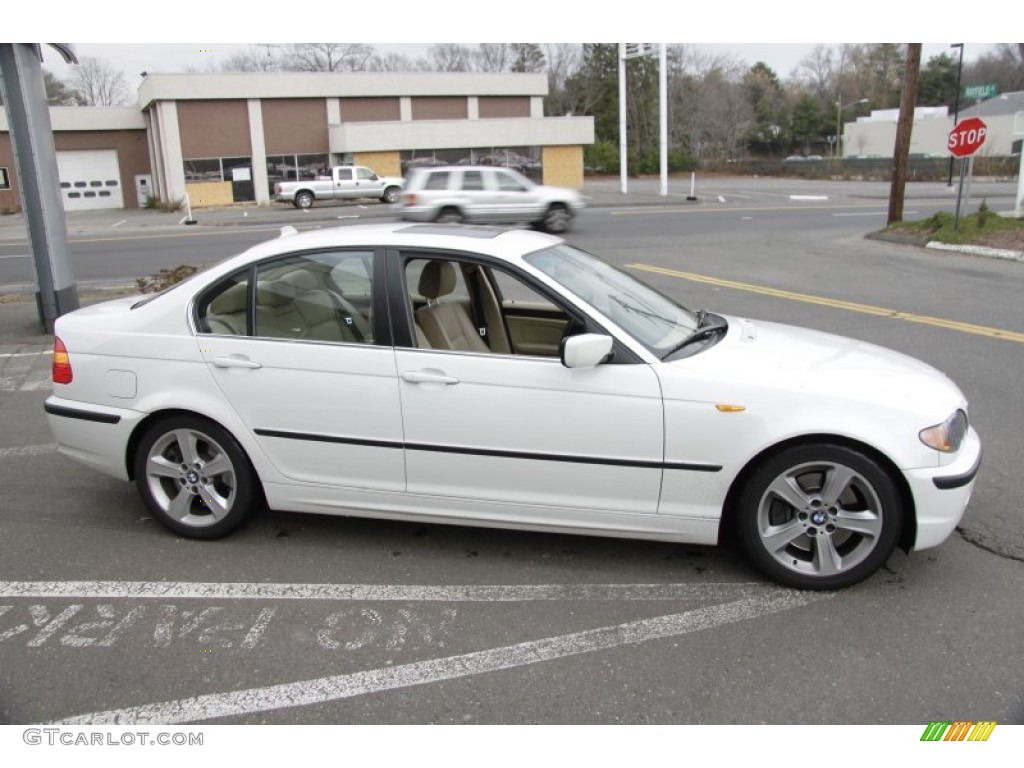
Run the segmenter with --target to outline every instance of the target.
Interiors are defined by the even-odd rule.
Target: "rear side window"
[[[450,174],[447,172],[436,172],[428,175],[423,189],[434,190],[440,190],[447,189]]]

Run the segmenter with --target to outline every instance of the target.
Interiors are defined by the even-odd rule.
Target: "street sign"
[[[961,158],[972,156],[983,145],[987,136],[987,126],[979,117],[970,117],[959,122],[948,135],[947,147],[954,156]]]
[[[996,84],[983,84],[985,85],[966,86],[963,90],[963,100],[979,100],[992,98],[998,95],[998,88]]]

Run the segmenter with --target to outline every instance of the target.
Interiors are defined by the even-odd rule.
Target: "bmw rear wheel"
[[[889,472],[867,454],[846,446],[824,443],[787,448],[766,460],[753,473],[739,498],[737,528],[740,544],[756,567],[773,579],[788,586],[805,589],[835,589],[851,585],[868,577],[883,565],[895,547],[904,520],[900,494]]]
[[[158,421],[147,430],[138,444],[134,459],[134,474],[141,496],[154,517],[164,526],[185,537],[204,539],[220,538],[241,525],[260,497],[257,477],[244,452],[231,435],[214,423],[194,416],[180,415]]]

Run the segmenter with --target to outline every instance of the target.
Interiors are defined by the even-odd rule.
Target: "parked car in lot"
[[[233,531],[264,499],[271,509],[709,544],[734,536],[755,566],[782,584],[819,590],[850,585],[878,570],[897,544],[908,549],[935,547],[953,532],[970,497],[982,454],[964,396],[947,377],[916,359],[859,341],[793,327],[685,308],[620,270],[556,237],[523,230],[396,223],[293,233],[255,246],[157,295],[114,300],[70,313],[56,320],[52,394],[44,405],[61,453],[100,471],[135,483],[154,518],[188,538],[215,538]]]
[[[400,198],[399,212],[402,219],[421,222],[432,221],[447,223],[488,223],[492,224],[527,223],[551,233],[565,233],[569,228],[573,218],[584,206],[583,200],[575,190],[536,184],[512,169],[489,166],[449,166],[417,169],[412,173]]]
[[[316,201],[372,198],[388,204],[397,202],[401,190],[404,185],[404,178],[380,176],[370,169],[362,166],[341,165],[331,168],[331,176],[315,180],[280,182],[275,184],[275,201],[291,203],[298,208],[311,208]]]

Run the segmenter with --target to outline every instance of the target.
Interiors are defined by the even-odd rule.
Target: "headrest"
[[[236,284],[229,288],[214,299],[210,305],[210,311],[216,314],[229,314],[245,311],[248,297],[248,286],[245,282]]]
[[[295,287],[281,279],[276,281],[263,282],[257,283],[256,298],[257,306],[272,307],[278,307],[286,304],[294,300],[295,294]]]
[[[423,269],[419,282],[419,293],[429,300],[440,298],[453,292],[456,285],[456,277],[455,268],[451,262],[432,261],[427,263]]]
[[[303,269],[297,269],[283,276],[281,280],[288,283],[300,292],[315,290],[319,287],[315,277],[309,272]]]

